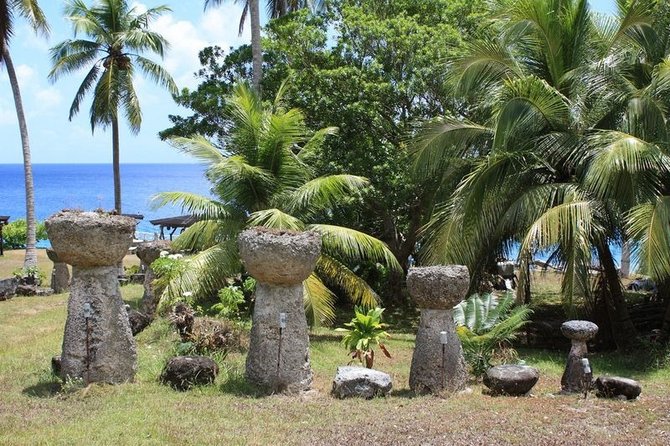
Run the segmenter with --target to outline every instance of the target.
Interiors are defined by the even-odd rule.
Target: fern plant
[[[344,324],[346,328],[339,328],[335,330],[347,333],[342,340],[342,344],[350,351],[353,360],[357,359],[368,368],[372,368],[374,363],[374,351],[371,345],[377,344],[384,355],[390,358],[391,356],[382,340],[391,337],[385,330],[388,325],[381,322],[381,317],[384,309],[379,307],[370,309],[365,313],[362,307],[354,306],[355,315],[351,322]]]
[[[489,293],[481,295],[475,294],[454,307],[454,321],[457,326],[456,330],[463,347],[465,359],[471,367],[474,375],[479,378],[490,367],[494,356],[515,357],[517,353],[509,345],[517,336],[521,329],[528,323],[532,310],[525,305],[514,307],[514,297],[512,293],[508,292],[500,299]]]

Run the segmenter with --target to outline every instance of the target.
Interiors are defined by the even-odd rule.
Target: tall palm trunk
[[[113,170],[114,192],[114,208],[118,213],[122,213],[121,198],[121,185],[120,170],[119,127],[117,115],[112,116],[112,127],[113,159]]]
[[[614,261],[609,246],[604,242],[597,245],[598,254],[607,284],[606,303],[611,324],[613,337],[618,349],[627,349],[633,344],[637,337],[637,333],[630,316]]]
[[[252,63],[252,83],[255,90],[260,94],[261,90],[262,68],[263,59],[261,43],[261,36],[260,15],[259,0],[249,0],[249,10],[251,26]]]
[[[25,268],[33,267],[37,266],[36,237],[36,225],[34,195],[34,189],[29,139],[27,125],[22,102],[17,76],[9,53],[9,49],[5,46],[3,54],[3,59],[6,65],[14,99],[23,151],[26,204],[27,237],[24,263]]]

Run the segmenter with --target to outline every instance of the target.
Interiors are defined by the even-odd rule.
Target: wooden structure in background
[[[2,231],[4,225],[8,224],[9,216],[0,216],[0,255],[4,255],[4,241]]]
[[[183,216],[170,217],[152,220],[150,220],[151,225],[160,226],[160,234],[159,239],[164,240],[165,238],[165,230],[169,231],[169,238],[171,241],[177,229],[181,229],[180,234],[185,229],[197,221],[197,218],[191,215],[181,215]]]

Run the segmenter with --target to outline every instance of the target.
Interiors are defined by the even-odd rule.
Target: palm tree
[[[117,212],[121,212],[121,192],[119,158],[119,110],[123,111],[133,133],[139,132],[142,120],[141,108],[133,84],[133,76],[137,68],[154,82],[165,88],[173,95],[178,91],[175,82],[162,66],[141,55],[146,52],[154,53],[162,57],[168,44],[162,36],[148,29],[151,20],[170,10],[167,6],[159,6],[140,13],[134,8],[130,8],[126,0],[100,0],[90,8],[81,0],[72,0],[66,6],[65,12],[68,20],[72,22],[75,36],[82,33],[91,39],[65,40],[51,49],[51,57],[54,65],[48,77],[55,82],[60,76],[90,67],[73,100],[69,113],[70,121],[78,112],[82,101],[88,92],[93,88],[93,98],[90,110],[90,120],[92,131],[99,126],[105,128],[112,125],[113,172],[114,176],[114,207]]]
[[[262,69],[263,59],[261,41],[260,10],[259,0],[234,0],[235,2],[244,3],[243,11],[239,23],[239,34],[242,34],[247,15],[250,17],[251,27],[252,65],[252,84],[259,93],[262,76]],[[269,13],[270,18],[277,18],[302,8],[320,3],[313,0],[267,0],[266,6]],[[205,0],[205,9],[211,6],[218,6],[225,0]]]
[[[176,289],[193,292],[195,296],[206,296],[225,285],[226,278],[238,274],[241,269],[237,248],[237,235],[246,227],[261,226],[278,229],[317,231],[323,235],[323,250],[314,273],[304,283],[308,315],[314,323],[332,320],[334,295],[323,282],[343,289],[357,303],[370,308],[376,306],[378,298],[374,291],[345,265],[368,261],[382,264],[395,270],[400,266],[385,244],[370,236],[348,228],[318,223],[349,197],[354,195],[368,183],[366,179],[350,175],[333,175],[316,178],[308,163],[318,147],[336,129],[324,128],[311,135],[305,126],[303,113],[296,109],[285,110],[281,97],[283,87],[272,105],[264,105],[256,92],[244,83],[235,86],[226,104],[226,113],[230,123],[222,148],[215,147],[203,137],[177,138],[171,141],[178,149],[198,159],[207,166],[206,176],[212,184],[213,199],[183,192],[163,192],[155,198],[157,206],[169,204],[182,206],[200,220],[184,232],[175,242],[178,248],[203,250],[194,257]]]
[[[529,297],[529,262],[535,252],[549,253],[549,260],[564,268],[562,291],[566,304],[571,308],[573,297],[581,295],[593,303],[590,272],[593,259],[599,261],[603,280],[599,282],[614,340],[622,348],[635,340],[635,329],[629,316],[610,246],[621,241],[623,222],[621,216],[633,204],[655,193],[659,175],[666,170],[667,157],[659,148],[640,143],[625,132],[611,130],[612,94],[592,94],[592,87],[586,80],[593,59],[600,60],[606,55],[607,39],[596,29],[586,0],[500,0],[499,39],[473,44],[470,54],[454,65],[455,82],[462,93],[474,95],[482,101],[477,113],[489,118],[482,124],[455,117],[442,118],[428,125],[418,142],[417,166],[423,174],[430,174],[456,158],[470,164],[470,171],[462,180],[450,199],[438,209],[427,229],[426,258],[430,261],[458,261],[468,263],[476,273],[491,266],[497,256],[509,254],[514,243],[520,244],[521,277],[519,292]]]
[[[36,234],[36,225],[34,192],[29,135],[17,77],[9,50],[9,42],[13,32],[13,18],[16,13],[28,20],[34,31],[48,34],[49,28],[43,12],[36,1],[5,0],[0,3],[0,65],[4,64],[6,67],[13,95],[19,127],[22,146],[26,200],[26,212],[27,234],[26,248],[24,262],[24,268],[37,267]]]

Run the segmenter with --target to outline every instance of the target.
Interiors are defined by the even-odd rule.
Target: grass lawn
[[[65,319],[67,294],[42,298],[22,297],[0,303],[0,445],[46,444],[90,445],[101,444],[177,444],[182,445],[219,444],[527,444],[635,444],[670,445],[670,371],[666,369],[645,370],[633,359],[613,354],[596,355],[593,359],[595,374],[623,374],[642,381],[644,391],[638,400],[631,402],[553,395],[559,388],[565,352],[521,351],[520,357],[541,370],[541,377],[532,397],[512,398],[483,396],[481,384],[471,384],[472,391],[446,399],[432,396],[414,397],[407,387],[413,344],[413,335],[398,334],[388,343],[393,359],[379,357],[376,367],[393,375],[394,392],[389,398],[370,400],[336,400],[328,395],[336,367],[345,364],[348,358],[339,343],[340,335],[322,328],[311,335],[311,353],[315,376],[314,391],[301,396],[257,396],[243,382],[244,354],[232,353],[221,365],[221,372],[214,385],[182,393],[160,385],[157,380],[165,360],[172,354],[176,337],[167,323],[159,320],[138,336],[139,372],[135,383],[116,386],[96,385],[83,389],[72,386],[58,387],[50,373],[50,357],[59,353]],[[130,285],[122,288],[126,300],[134,304],[142,293],[141,285]]]

